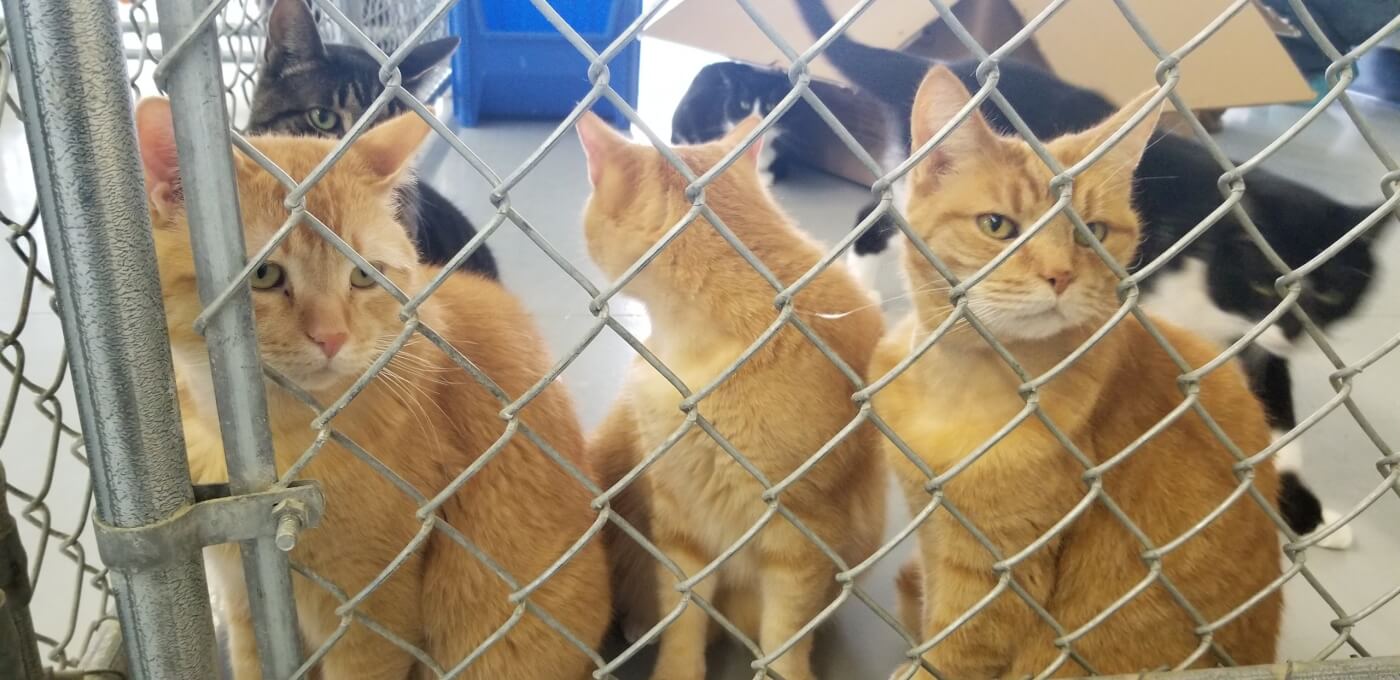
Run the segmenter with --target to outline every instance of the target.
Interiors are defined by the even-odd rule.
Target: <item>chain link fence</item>
[[[1093,235],[1071,204],[1074,179],[1108,150],[1103,147],[1073,167],[1062,167],[1020,121],[997,88],[999,59],[1030,39],[1068,0],[1052,2],[1001,48],[984,50],[942,0],[929,0],[958,39],[984,64],[972,103],[995,102],[1050,169],[1056,206],[978,273],[961,280],[922,242],[894,204],[893,186],[949,134],[948,127],[892,170],[881,167],[811,89],[811,61],[872,3],[863,1],[813,46],[802,51],[784,39],[751,0],[734,0],[787,57],[791,91],[721,164],[697,176],[608,84],[608,62],[669,4],[655,2],[604,51],[595,50],[544,0],[529,2],[591,62],[592,91],[525,161],[513,168],[491,167],[401,83],[396,66],[413,47],[438,33],[455,0],[426,4],[313,2],[329,35],[367,50],[381,65],[382,90],[324,163],[297,182],[240,136],[261,49],[264,9],[257,0],[131,2],[118,16],[100,2],[6,0],[6,21],[32,30],[29,43],[11,46],[29,84],[12,98],[10,66],[0,63],[5,99],[0,126],[28,121],[32,153],[44,153],[36,192],[20,205],[0,204],[10,256],[0,297],[0,360],[11,378],[0,413],[0,449],[15,514],[28,528],[29,582],[44,606],[35,625],[48,666],[61,671],[78,666],[96,631],[111,631],[119,613],[137,678],[209,678],[214,644],[206,607],[198,550],[209,542],[240,541],[249,586],[264,677],[312,678],[332,650],[362,634],[377,636],[437,677],[471,677],[482,656],[531,616],[589,659],[596,678],[631,677],[637,657],[689,608],[699,608],[750,655],[754,677],[780,677],[773,664],[844,607],[867,607],[907,644],[908,673],[937,671],[925,659],[953,630],[926,637],[911,630],[860,580],[937,512],[964,526],[998,562],[995,590],[956,620],[953,629],[975,619],[998,597],[1022,599],[1054,632],[1058,656],[1042,677],[1079,662],[1074,644],[1151,585],[1166,587],[1193,620],[1200,647],[1176,671],[1205,658],[1230,663],[1213,634],[1249,609],[1246,605],[1212,621],[1181,595],[1161,568],[1084,627],[1071,631],[1049,616],[1017,577],[1017,568],[1093,507],[1104,507],[1137,538],[1149,566],[1218,517],[1213,513],[1172,545],[1154,546],[1098,481],[1107,468],[1080,451],[1040,404],[1041,389],[1131,315],[1162,344],[1181,370],[1182,403],[1144,436],[1150,438],[1190,412],[1210,424],[1237,461],[1238,488],[1228,501],[1259,504],[1285,535],[1285,572],[1249,605],[1301,578],[1328,605],[1333,639],[1308,662],[1289,667],[1292,677],[1392,677],[1400,672],[1397,659],[1328,660],[1335,656],[1372,656],[1355,628],[1400,593],[1400,577],[1362,607],[1344,607],[1307,561],[1314,544],[1388,495],[1400,496],[1396,452],[1352,396],[1361,373],[1400,346],[1400,334],[1360,358],[1343,356],[1298,303],[1307,275],[1396,212],[1400,168],[1346,90],[1357,60],[1400,26],[1400,17],[1348,53],[1330,43],[1300,0],[1291,1],[1304,29],[1332,59],[1328,92],[1274,142],[1241,163],[1231,162],[1177,93],[1181,61],[1251,2],[1234,0],[1192,40],[1172,50],[1155,40],[1128,1],[1114,3],[1158,61],[1155,104],[1167,101],[1220,165],[1221,207],[1157,260],[1129,274],[1098,244],[1092,248],[1119,277],[1122,306],[1070,359],[1042,376],[1028,373],[968,305],[966,293],[1061,213],[1085,236]],[[173,102],[185,183],[209,190],[190,193],[200,285],[205,306],[195,325],[225,361],[213,379],[232,399],[219,402],[230,475],[228,488],[172,493],[171,486],[135,479],[141,456],[184,456],[173,412],[102,415],[140,400],[121,379],[97,380],[115,356],[140,357],[165,343],[163,328],[134,334],[116,349],[84,345],[73,366],[79,390],[73,395],[63,347],[25,345],[37,324],[63,325],[68,337],[102,319],[140,318],[97,286],[54,287],[53,279],[152,286],[122,268],[150,268],[144,202],[127,146],[93,152],[131,186],[112,188],[128,202],[111,234],[77,235],[54,221],[73,220],[79,205],[104,199],[69,190],[90,171],[35,141],[92,139],[79,112],[56,102],[65,87],[99,83],[116,70],[67,75],[43,68],[43,58],[73,57],[62,40],[77,34],[123,56],[122,86],[139,96],[165,91]],[[705,385],[688,385],[611,312],[617,294],[653,261],[644,256],[615,282],[596,282],[512,201],[512,191],[600,100],[609,100],[685,179],[694,207],[647,252],[654,256],[703,217],[771,289],[775,320],[720,376]],[[987,441],[955,468],[936,475],[881,417],[871,400],[958,323],[975,329],[1016,374],[1026,406],[1007,427],[1034,420],[1042,424],[1085,471],[1086,493],[1072,513],[1018,554],[1006,555],[941,492],[944,485],[998,442]],[[495,213],[435,279],[413,296],[398,289],[306,207],[305,197],[380,114],[394,103],[426,119],[443,141],[489,183]],[[328,404],[271,370],[265,378],[306,405],[314,443],[281,471],[273,465],[247,289],[249,278],[296,229],[317,233],[399,302],[403,330],[346,393]],[[874,176],[882,206],[831,248],[816,268],[791,283],[780,280],[706,203],[704,188],[800,101],[811,107]],[[590,330],[527,389],[510,394],[418,314],[460,263],[502,228],[518,230],[589,296]],[[862,377],[799,314],[793,299],[881,218],[889,218],[951,286],[952,315],[888,375]],[[376,381],[388,381],[384,368],[410,344],[432,345],[498,400],[503,435],[442,489],[420,490],[337,426],[347,405]],[[620,338],[681,393],[682,425],[615,486],[602,488],[531,427],[521,412],[605,332]],[[1387,170],[1378,181],[1387,201],[1342,239],[1301,267],[1289,267],[1245,211],[1246,176],[1336,103]],[[781,332],[796,331],[848,378],[858,416],[786,478],[769,478],[696,407]],[[1205,366],[1189,366],[1137,304],[1138,285],[1227,214],[1233,215],[1277,270],[1281,303],[1263,322]],[[593,498],[594,518],[540,574],[511,573],[442,516],[442,507],[515,440],[528,441]],[[739,542],[689,573],[613,508],[619,495],[688,437],[708,437],[760,484],[766,510]],[[413,509],[416,532],[364,587],[350,590],[273,546],[312,529],[271,505],[299,499],[320,503],[302,475],[331,446],[372,467]],[[847,562],[784,503],[784,493],[853,432],[870,425],[927,475],[928,504],[865,561]],[[1335,397],[1264,451],[1242,451],[1230,443],[1198,398],[1199,381],[1230,362],[1283,315],[1292,315],[1331,364]],[[435,536],[484,566],[507,592],[509,617],[462,658],[438,659],[366,611],[365,601],[422,553]],[[676,579],[681,601],[634,642],[604,650],[587,643],[532,596],[607,530],[633,541]],[[775,522],[792,526],[832,562],[837,596],[821,613],[774,646],[751,638],[696,587]],[[1353,419],[1376,450],[1374,488],[1318,535],[1300,539],[1252,484],[1252,470],[1334,411]],[[286,189],[288,217],[270,240],[245,262],[228,139]],[[292,594],[295,588],[320,588],[335,601],[336,628],[301,641]],[[226,525],[201,541],[166,539],[159,532],[173,524],[216,526],[221,512]],[[115,437],[78,426],[75,410],[86,424],[129,420],[141,430]],[[155,405],[173,406],[167,357],[166,385],[136,385]],[[131,258],[92,259],[95,244],[120,242]],[[1274,677],[1279,669],[1229,669],[1208,677]],[[118,106],[105,112],[112,133],[130,132]],[[88,484],[86,453],[96,450],[97,499]],[[47,234],[60,261],[50,268],[40,248]],[[144,550],[129,538],[137,533],[164,547]],[[181,486],[189,470],[172,462],[167,470]],[[45,450],[20,452],[18,442],[48,441]],[[103,537],[91,535],[94,500]],[[93,556],[99,541],[111,574]],[[171,449],[149,453],[151,436]],[[1116,465],[1142,445],[1138,443],[1113,458]]]

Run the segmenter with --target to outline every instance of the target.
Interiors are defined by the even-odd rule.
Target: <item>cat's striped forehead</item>
[[[983,210],[992,210],[1026,220],[1031,220],[1051,209],[1059,199],[1059,189],[1052,186],[1056,174],[1029,146],[1019,141],[1006,140],[997,154],[981,159],[982,163],[969,170],[974,177]],[[1071,181],[1073,194],[1071,204],[1077,211],[1102,212],[1128,226],[1137,221],[1129,214],[1134,174],[1132,167],[1117,168],[1107,158],[1088,167]],[[1046,146],[1061,168],[1068,169],[1083,159],[1085,150],[1079,145],[1057,140]]]
[[[373,173],[352,146],[305,194],[305,209],[365,258],[398,260],[412,255],[412,247],[394,213],[394,185]],[[240,202],[250,252],[254,252],[280,229],[292,213],[287,204],[288,191],[283,184],[245,156],[238,164]],[[253,138],[252,143],[294,181],[302,181],[312,173],[337,145],[335,140],[300,137]],[[344,258],[307,220],[282,242],[280,251],[311,258]]]
[[[1050,189],[1053,174],[1046,165],[1027,148],[1019,145],[1012,149],[1008,149],[1005,154],[1009,162],[1002,171],[994,171],[998,180],[980,185],[990,194],[991,202],[1007,214],[1023,216],[1046,210],[1056,200]]]
[[[1002,150],[996,182],[988,182],[983,186],[995,203],[1010,213],[1023,216],[1047,209],[1059,199],[1059,190],[1051,187],[1056,175],[1027,144],[1013,143]],[[1133,167],[1121,169],[1112,167],[1108,159],[1089,167],[1072,180],[1073,190],[1073,205],[1080,207],[1090,206],[1099,207],[1131,194]],[[1052,142],[1046,148],[1063,169],[1067,169],[1081,161],[1084,156],[1083,149],[1077,145]]]

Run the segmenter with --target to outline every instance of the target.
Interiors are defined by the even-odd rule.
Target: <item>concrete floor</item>
[[[1347,552],[1312,551],[1307,558],[1317,577],[1347,613],[1356,612],[1400,588],[1400,500],[1386,494],[1356,520],[1357,547]],[[507,285],[534,313],[556,355],[581,342],[593,319],[586,310],[587,294],[509,223],[489,240]],[[587,190],[582,156],[573,135],[567,135],[511,193],[512,204],[572,263],[598,284],[605,283],[586,255],[578,223]],[[1336,107],[1266,164],[1278,172],[1310,182],[1347,201],[1374,201],[1383,169]],[[1332,507],[1350,508],[1378,486],[1377,453],[1345,411],[1337,411],[1306,434],[1306,477]],[[852,601],[839,610],[832,623],[819,631],[818,664],[822,678],[883,678],[901,658],[902,642],[859,602]],[[775,188],[781,204],[813,235],[831,243],[845,232],[866,190],[818,173],[803,173]],[[585,427],[595,427],[618,391],[632,351],[606,330],[562,376],[575,395]],[[642,82],[642,114],[660,135],[667,138],[670,113],[694,70],[713,57],[649,40]],[[1374,283],[1377,289],[1356,318],[1333,329],[1336,348],[1349,361],[1357,360],[1400,332],[1400,274],[1393,265],[1384,267]],[[31,491],[45,485],[53,429],[22,391],[16,419],[0,453],[14,486]],[[62,638],[70,620],[88,621],[97,612],[91,592],[74,608],[76,574],[51,540],[33,612],[40,632]],[[1286,586],[1287,608],[1282,657],[1310,659],[1334,641],[1333,614],[1305,580],[1297,577]],[[515,169],[553,129],[552,123],[501,122],[458,131],[463,140],[504,177]],[[436,140],[422,158],[422,178],[456,199],[476,224],[485,225],[495,211],[487,201],[487,184],[442,142]],[[1392,447],[1400,436],[1393,385],[1400,384],[1400,359],[1393,355],[1378,362],[1356,381],[1355,399]],[[1236,158],[1258,150],[1300,116],[1303,108],[1279,106],[1230,113],[1220,140]],[[12,216],[32,204],[29,164],[17,124],[8,116],[0,129],[0,210]],[[57,369],[61,336],[46,293],[39,293],[21,340],[28,353],[25,374],[48,383]],[[49,503],[56,527],[76,527],[81,519],[87,482],[82,468],[68,453],[69,439],[61,438]],[[1333,394],[1326,377],[1332,371],[1319,352],[1304,352],[1295,364],[1295,395],[1301,412],[1311,412]],[[1400,605],[1383,605],[1356,627],[1356,635],[1372,655],[1400,654]],[[14,319],[22,271],[16,257],[0,253],[0,327]],[[1400,110],[1369,104],[1364,109],[1393,153],[1400,152]],[[723,645],[712,653],[711,678],[753,677],[738,649]],[[904,555],[898,550],[862,586],[893,611],[891,576]],[[648,327],[644,309],[628,300],[617,300],[612,310],[642,336]],[[1382,263],[1400,263],[1400,237],[1392,231],[1379,246]],[[649,657],[644,655],[624,669],[623,678],[644,678]],[[77,421],[67,388],[59,393],[66,420]],[[891,502],[891,532],[904,523],[899,505]],[[898,296],[898,280],[882,281],[881,296]],[[38,533],[25,526],[25,538],[33,553]],[[88,556],[96,556],[90,540],[83,540]],[[9,375],[0,375],[0,383],[9,388]],[[23,503],[11,496],[12,510]]]

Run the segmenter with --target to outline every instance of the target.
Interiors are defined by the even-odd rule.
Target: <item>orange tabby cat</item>
[[[402,328],[397,302],[305,225],[289,235],[250,280],[262,360],[329,405],[362,373]],[[498,401],[426,340],[416,337],[332,424],[426,497],[434,497],[505,432]],[[588,528],[593,515],[585,488],[518,434],[437,512],[438,519],[454,527],[524,586],[550,567]],[[164,295],[194,479],[205,484],[227,479],[204,344],[191,328],[200,309],[167,101],[147,98],[136,111]],[[511,588],[439,529],[357,609],[448,668],[462,661],[512,617]],[[352,597],[379,575],[419,531],[418,503],[344,448],[331,441],[301,474],[322,484],[327,504],[321,525],[300,537],[292,556]],[[408,165],[429,127],[411,112],[364,134],[307,195],[307,208],[411,296],[438,272],[420,264],[392,206],[395,187],[410,179]],[[494,282],[474,275],[455,274],[420,307],[417,314],[512,395],[522,394],[546,373],[550,363],[535,327],[518,302]],[[498,680],[587,677],[590,659],[535,615],[527,614],[458,677]],[[610,603],[605,555],[599,541],[592,541],[528,598],[587,644],[598,645],[609,620]],[[320,663],[326,679],[406,680],[426,671],[409,655],[356,620]],[[261,677],[236,547],[220,546],[207,552],[218,593],[226,603],[235,680]],[[283,187],[246,157],[235,153],[247,252],[259,250],[286,218]],[[564,387],[553,385],[522,409],[521,420],[583,470],[583,440]],[[313,444],[312,412],[270,382],[266,394],[277,464],[284,471]],[[339,600],[299,575],[293,585],[304,643],[314,651],[337,631]],[[313,138],[266,137],[252,143],[294,178],[304,178],[337,143]]]
[[[1056,201],[1047,188],[1053,175],[1022,140],[997,136],[975,113],[912,171],[907,216],[915,231],[958,277],[968,277],[991,260]],[[1059,216],[968,293],[968,305],[1031,375],[1042,375],[1088,339],[1119,305],[1114,276],[1063,216]],[[877,411],[937,475],[946,473],[1025,409],[1018,378],[971,327],[962,323],[875,397]],[[1039,390],[1039,406],[1088,457],[1100,465],[1128,446],[1182,402],[1176,366],[1134,317],[1128,317],[1073,365]],[[1044,535],[1089,493],[1082,467],[1033,415],[944,485],[945,498],[981,530],[1007,559]],[[1216,509],[1235,490],[1234,460],[1197,414],[1189,411],[1103,475],[1102,486],[1157,547],[1171,543]],[[1150,576],[1141,544],[1097,501],[1079,518],[1010,570],[1015,581],[1069,632],[1075,632]],[[1208,622],[1226,616],[1280,576],[1280,553],[1274,525],[1250,497],[1243,497],[1161,560],[1166,574]],[[926,654],[924,659],[950,679],[1036,676],[1059,662],[1056,634],[1010,589]],[[1184,663],[1200,645],[1195,624],[1160,584],[1152,584],[1071,646],[1097,673],[1125,673]],[[999,579],[994,556],[945,510],[939,509],[919,529],[922,577],[900,588],[923,598],[921,639],[930,640],[993,591]],[[1125,266],[1134,257],[1141,227],[1131,204],[1131,177],[1158,117],[1154,111],[1075,181],[1073,205],[1116,260]],[[947,282],[910,247],[905,266],[915,298],[915,314],[887,337],[875,359],[874,375],[883,375],[948,317]],[[1200,384],[1200,400],[1240,449],[1251,455],[1270,444],[1268,424],[1233,363],[1213,372]],[[1215,633],[1214,640],[1239,664],[1272,663],[1280,624],[1281,596],[1274,591]],[[929,74],[917,94],[912,123],[914,143],[921,146],[969,102],[968,92],[955,76],[940,66]],[[1078,162],[1125,124],[1149,100],[1146,94],[1098,127],[1051,141],[1047,148],[1066,167]],[[931,503],[925,475],[891,445],[887,452],[914,512]],[[1158,324],[1189,365],[1201,366],[1219,350],[1180,329]],[[1255,466],[1253,483],[1264,499],[1277,499],[1277,476],[1268,461]],[[1065,661],[1053,674],[1065,677],[1087,673],[1077,662]],[[1206,651],[1192,666],[1217,663],[1216,655]]]
[[[656,257],[625,289],[645,303],[654,329],[646,345],[692,390],[699,390],[724,372],[778,317],[773,289],[728,245],[706,219],[697,219]],[[784,328],[696,407],[701,414],[774,485],[788,477],[857,416],[851,382],[798,331]],[[639,479],[615,506],[691,577],[735,543],[765,516],[762,486],[698,427],[688,432]],[[693,590],[722,609],[770,655],[789,641],[836,596],[835,564],[783,517],[775,515],[752,540]],[[591,114],[578,122],[594,188],[584,218],[589,253],[608,277],[618,277],[687,213],[686,181],[653,147],[630,144]],[[885,477],[872,427],[857,428],[780,496],[778,500],[851,566],[868,557],[882,538]],[[756,144],[705,189],[706,203],[783,284],[791,284],[817,264],[823,250],[792,225],[762,187],[755,168]],[[611,485],[683,424],[679,392],[649,366],[638,363],[616,410],[590,445],[590,458]],[[799,315],[854,371],[864,374],[883,328],[879,313],[841,265],[833,265],[794,298]],[[680,602],[675,577],[628,537],[615,535],[611,545],[619,604],[632,635],[651,626]],[[693,604],[661,634],[656,680],[703,679],[708,616]],[[758,122],[752,118],[718,142],[675,150],[697,175],[714,166]],[[805,636],[770,666],[788,680],[810,680],[811,635]]]

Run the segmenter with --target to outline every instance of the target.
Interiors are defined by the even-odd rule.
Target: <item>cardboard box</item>
[[[1061,7],[1009,58],[1043,66],[1068,82],[1097,91],[1118,104],[1155,85],[1156,59],[1111,0],[1076,0]],[[1249,3],[1183,60],[1178,91],[1195,110],[1207,110],[1309,100],[1315,96],[1274,34],[1273,27],[1257,7]],[[645,31],[650,36],[689,45],[751,64],[785,69],[790,62],[737,3],[711,0],[684,0],[653,22]],[[877,0],[851,26],[847,34],[855,40],[878,47],[902,49],[943,61],[971,57],[927,0]],[[1129,4],[1164,51],[1184,46],[1231,5],[1231,0],[1129,0]],[[1002,45],[1051,4],[1051,0],[949,0],[952,11],[988,52]],[[793,50],[804,53],[816,40],[801,18],[793,0],[749,0]],[[811,150],[799,154],[817,166],[866,185],[873,179],[844,148],[831,151],[835,136],[811,140]],[[837,84],[845,81],[823,57],[812,63],[813,76]],[[882,125],[867,122],[857,126],[873,133],[859,140],[874,154],[885,141],[877,138]],[[859,0],[824,0],[837,19]],[[840,108],[859,111],[861,98],[846,89],[830,96],[849,98]],[[871,104],[864,104],[869,116],[882,116]]]

